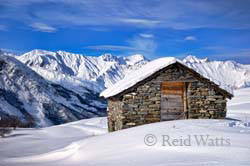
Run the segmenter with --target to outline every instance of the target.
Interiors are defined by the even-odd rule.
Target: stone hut
[[[226,117],[226,108],[227,98],[230,99],[233,97],[232,93],[228,90],[219,86],[208,78],[205,77],[187,66],[180,61],[171,57],[154,60],[147,64],[140,69],[122,79],[124,80],[119,81],[113,86],[102,92],[101,95],[107,99],[108,103],[107,109],[108,117],[108,127],[110,132],[140,125],[164,121],[182,119],[193,119],[202,118],[221,119]]]

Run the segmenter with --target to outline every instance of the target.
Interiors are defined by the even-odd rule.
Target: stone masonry
[[[187,111],[186,118],[215,118],[213,119],[224,118],[226,115],[226,103],[227,101],[225,96],[207,81],[202,81],[196,77],[193,73],[183,68],[177,64],[174,64],[153,76],[141,82],[136,86],[121,94],[108,99],[108,126],[110,132],[122,129],[124,129],[140,125],[152,123],[161,121],[160,113],[161,97],[161,83],[164,81],[182,82],[186,82],[186,102],[187,104],[185,110]]]

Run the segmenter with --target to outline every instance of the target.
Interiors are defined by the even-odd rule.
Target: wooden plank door
[[[174,120],[178,118],[179,119],[181,119],[184,111],[184,99],[185,83],[183,82],[163,82],[161,88],[161,121]]]

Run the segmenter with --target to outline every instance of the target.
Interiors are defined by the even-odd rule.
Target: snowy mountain
[[[122,79],[127,75],[147,64],[150,61],[146,59],[141,55],[134,55],[125,57],[119,56],[114,56],[110,54],[104,54],[98,57],[70,53],[62,51],[53,52],[42,50],[34,50],[20,56],[10,57],[3,52],[0,53],[2,63],[1,67],[0,82],[1,97],[0,98],[0,115],[14,115],[19,117],[24,120],[31,119],[38,126],[47,126],[85,118],[101,116],[105,115],[106,105],[106,101],[98,96],[101,91],[111,86],[118,81]],[[244,65],[231,61],[210,61],[208,58],[200,59],[194,56],[188,56],[182,61],[187,65],[208,78],[214,81],[221,86],[229,86],[235,89],[250,86],[250,65]],[[50,109],[46,109],[46,103],[49,103],[54,106]]]
[[[249,166],[250,161],[249,157],[250,123],[245,121],[213,120],[204,119],[168,121],[158,123],[143,125],[116,132],[108,133],[107,128],[107,118],[91,118],[93,119],[84,120],[41,129],[19,129],[14,131],[0,142],[0,163],[4,166],[79,166],[154,166],[167,166],[165,165],[175,166]]]
[[[39,50],[35,50],[16,57],[19,60],[31,68],[46,79],[51,81],[55,83],[59,83],[63,86],[72,88],[79,91],[79,87],[83,86],[93,90],[99,92],[105,88],[111,86],[116,82],[121,79],[127,74],[139,68],[148,62],[142,55],[134,55],[127,57],[120,57],[114,56],[110,54],[105,54],[98,57],[89,56],[85,56],[80,54],[75,54],[62,51],[53,52],[49,51]]]
[[[104,100],[100,98],[96,92],[86,88],[80,94],[74,91],[66,88],[58,84],[53,84],[49,82],[25,65],[13,57],[7,56],[1,53],[0,58],[0,114],[1,118],[7,118],[11,116],[18,117],[26,126],[36,126],[41,127],[73,121],[86,118],[102,116],[106,115],[105,110],[106,104]]]
[[[1,47],[0,49],[0,53],[1,57],[2,55],[15,57],[17,55],[11,52],[8,52],[1,50]]]
[[[201,59],[191,55],[186,57],[183,61],[185,63],[190,67],[194,69],[198,72],[203,74],[204,75],[208,78],[212,78],[214,82],[218,83],[217,84],[231,87],[234,89],[242,88],[250,86],[250,65],[245,65],[237,63],[234,61],[211,61],[207,58],[203,59]]]
[[[130,72],[139,68],[147,62],[142,55],[135,55],[128,57],[118,57],[107,54],[97,57],[85,56],[78,54],[74,54],[61,51],[55,52],[40,50],[34,50],[19,56],[14,56],[1,51],[0,55],[1,59],[0,90],[0,117],[6,117],[15,116],[27,125],[33,125],[41,127],[57,124],[93,117],[97,117],[106,115],[106,101],[99,97],[99,93],[106,87],[111,85],[122,78]]]
[[[24,63],[46,79],[77,91],[81,91],[86,87],[95,91],[98,93],[104,89],[109,87],[131,73],[149,62],[148,60],[141,55],[134,55],[126,57],[116,56],[109,54],[105,54],[98,57],[87,56],[60,51],[55,52],[40,50],[34,50],[17,57],[17,59]],[[211,61],[207,58],[201,59],[191,55],[182,60],[183,62],[200,73],[223,87],[231,87],[235,89],[250,86],[250,65],[245,65],[237,63],[234,61]]]

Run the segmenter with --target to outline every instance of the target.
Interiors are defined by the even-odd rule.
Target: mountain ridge
[[[0,55],[0,114],[1,118],[7,118],[10,116],[18,117],[23,123],[33,127],[42,127],[69,122],[81,119],[103,116],[106,115],[106,103],[103,99],[99,98],[98,94],[90,89],[85,88],[85,90],[81,93],[77,93],[60,85],[49,82],[25,65],[16,59],[16,58],[4,55]]]
[[[41,50],[34,50],[19,56],[15,57],[41,75],[45,78],[53,82],[63,82],[66,84],[73,84],[77,83],[78,85],[90,83],[90,85],[98,85],[91,89],[96,89],[100,91],[107,87],[111,86],[117,81],[123,78],[127,74],[134,70],[139,69],[142,65],[147,63],[149,61],[143,56],[138,54],[127,57],[117,56],[110,54],[103,54],[98,57],[88,56],[61,51],[54,52]]]
[[[232,60],[222,61],[212,61],[207,58],[203,59],[200,59],[194,56],[189,56],[183,59],[184,64],[185,63],[191,68],[192,68],[198,72],[201,73],[209,78],[213,78],[214,82],[220,85],[223,84],[230,87],[234,89],[244,88],[250,86],[250,65],[241,64],[236,62]]]
[[[127,75],[140,68],[149,62],[143,55],[137,54],[125,57],[123,56],[115,56],[111,54],[103,54],[97,57],[82,55],[84,54],[76,54],[63,51],[57,51],[55,52],[37,49],[18,56],[13,56],[9,57],[7,53],[2,52],[0,57],[6,64],[10,63],[14,68],[7,68],[0,65],[0,72],[5,72],[5,75],[0,73],[0,93],[2,94],[0,98],[0,116],[8,113],[13,114],[21,119],[26,119],[22,109],[23,108],[33,117],[36,125],[41,127],[73,121],[86,118],[102,116],[106,115],[106,102],[103,98],[99,97],[100,92],[113,85],[118,81],[122,79]],[[235,89],[246,87],[250,87],[250,65],[246,65],[240,64],[234,61],[212,61],[207,58],[201,59],[190,55],[182,60],[186,65],[205,76],[221,86],[229,86]],[[33,94],[30,92],[30,88],[36,88],[37,85],[41,85],[43,90]],[[12,72],[6,71],[19,71],[19,76],[29,78],[25,79],[23,83]],[[46,101],[52,101],[48,106],[52,105],[52,113],[48,113],[46,106]],[[29,102],[30,98],[20,95],[21,93],[30,95],[34,102]],[[23,103],[18,108],[11,106],[19,103]],[[13,79],[9,81],[3,80],[3,76]],[[9,96],[17,102],[10,104],[12,101],[8,100]],[[19,91],[15,89],[21,89],[26,86],[26,90]],[[13,86],[5,86],[9,82]],[[34,77],[28,77],[33,72]],[[29,84],[29,80],[34,83]],[[7,108],[11,112],[6,112]],[[47,118],[52,114],[52,118]],[[6,93],[6,89],[10,93]],[[28,107],[29,104],[33,107]],[[45,121],[42,124],[41,120]],[[62,115],[65,114],[66,118]],[[40,83],[41,79],[43,83]],[[7,57],[7,59],[2,57]]]
[[[95,89],[99,92],[111,86],[115,83],[120,80],[133,71],[138,69],[149,62],[143,55],[137,54],[129,56],[115,56],[108,53],[98,56],[100,57],[87,56],[83,54],[77,54],[61,51],[54,52],[41,50],[34,50],[17,57],[21,61],[47,79],[53,82],[57,81],[66,85],[67,87],[67,82],[71,84],[79,83],[76,86],[83,84],[88,84],[93,86],[89,88]],[[250,86],[250,65],[241,64],[234,61],[216,61],[205,58],[202,59],[192,55],[189,55],[182,60],[187,65],[203,75],[205,75],[216,83],[222,86],[227,86],[236,89]],[[47,57],[46,62],[51,61],[49,67],[40,67],[44,64],[37,60],[42,57]],[[62,62],[57,64],[48,58],[55,54],[58,56],[53,60]],[[69,70],[63,69],[63,66],[68,69]],[[57,72],[57,75],[52,73]],[[41,52],[44,54],[41,56]],[[63,57],[61,59],[57,57]]]

